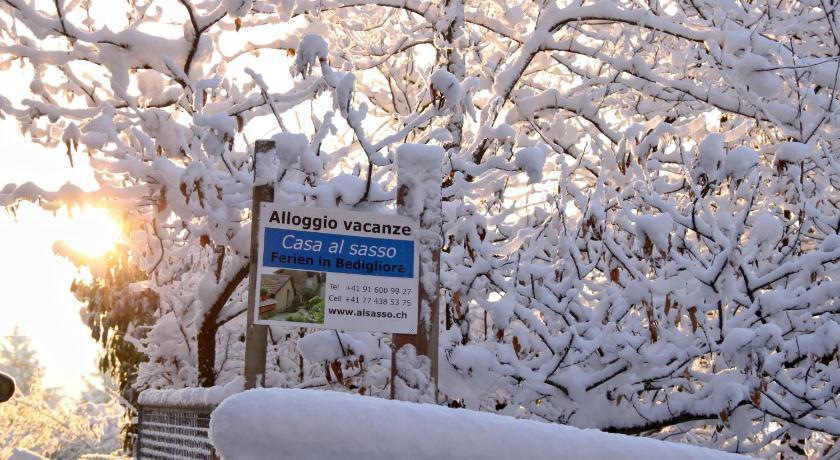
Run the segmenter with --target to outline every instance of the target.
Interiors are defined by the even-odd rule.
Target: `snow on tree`
[[[4,66],[27,76],[32,94],[0,98],[0,112],[15,118],[32,141],[62,148],[70,158],[89,154],[101,188],[88,193],[70,184],[51,192],[31,183],[3,187],[0,202],[11,209],[21,200],[37,201],[47,209],[84,202],[119,210],[132,230],[125,256],[146,274],[134,287],[153,291],[159,300],[151,325],[137,331],[136,348],[149,359],[138,367],[137,389],[223,384],[241,373],[251,193],[254,182],[274,184],[280,202],[393,213],[396,149],[407,142],[444,147],[441,385],[448,404],[616,432],[687,441],[726,450],[764,455],[830,455],[840,431],[838,342],[840,228],[836,93],[840,64],[833,8],[821,1],[761,3],[601,0],[586,2],[365,1],[151,2],[35,2],[4,0],[0,25]],[[333,346],[308,356],[295,347],[300,336],[323,346],[328,334],[276,328],[271,331],[267,381],[270,386],[334,387],[376,395],[387,394],[388,338],[368,334],[330,335]],[[273,136],[277,149],[257,157],[251,148],[255,139]],[[97,278],[110,269],[98,263]]]
[[[76,459],[83,454],[110,454],[120,449],[120,435],[119,422],[123,409],[111,398],[103,402],[65,399],[56,402],[50,393],[40,389],[29,394],[19,394],[0,406],[0,456],[8,459],[16,448],[28,449],[50,458],[61,459]]]
[[[0,344],[0,370],[11,376],[15,379],[16,392],[27,394],[41,390],[40,385],[43,377],[44,371],[36,356],[36,351],[32,348],[30,338],[20,333],[18,326],[14,326],[11,335],[6,336]]]
[[[0,369],[16,377],[19,387],[15,395],[8,401],[0,405],[0,458],[9,458],[19,449],[32,451],[50,458],[63,459],[75,459],[84,454],[109,454],[119,449],[119,425],[122,409],[111,396],[88,382],[86,391],[78,398],[64,397],[52,388],[44,388],[42,382],[42,369],[35,353],[29,346],[29,337],[19,335],[15,327],[15,332],[0,344]],[[8,354],[7,350],[14,350],[15,354]]]
[[[101,277],[74,280],[71,289],[76,297],[86,305],[79,311],[83,321],[91,330],[91,337],[101,345],[102,349],[98,356],[98,368],[107,382],[113,382],[114,391],[125,407],[125,416],[121,424],[125,450],[130,452],[137,432],[137,410],[139,391],[135,386],[140,365],[148,361],[148,356],[140,351],[139,341],[144,337],[144,329],[154,324],[154,316],[158,306],[158,296],[149,288],[139,288],[135,283],[145,281],[146,273],[130,263],[125,254],[116,251],[105,255],[109,269]]]

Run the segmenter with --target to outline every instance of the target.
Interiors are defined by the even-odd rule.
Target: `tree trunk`
[[[227,283],[217,299],[207,312],[197,336],[198,383],[202,387],[210,387],[215,385],[216,372],[215,367],[216,345],[216,336],[219,326],[218,320],[220,313],[230,297],[238,286],[245,278],[249,270],[249,265],[242,260],[241,265],[231,278],[223,278]]]

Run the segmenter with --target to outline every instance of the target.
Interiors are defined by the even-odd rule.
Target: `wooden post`
[[[440,280],[440,249],[442,244],[441,225],[441,190],[443,150],[428,146],[417,146],[425,149],[425,154],[421,155],[410,149],[403,150],[401,145],[397,150],[397,207],[398,213],[415,219],[419,224],[418,234],[416,240],[419,245],[419,278],[418,327],[416,335],[406,334],[392,334],[391,387],[391,399],[396,399],[398,379],[400,385],[407,384],[400,374],[400,360],[412,359],[410,354],[401,353],[401,349],[407,345],[412,345],[418,358],[424,357],[429,359],[429,384],[433,385],[433,393],[428,398],[421,395],[426,392],[424,388],[414,388],[420,395],[417,400],[434,399],[426,402],[438,402],[438,363]],[[424,366],[419,362],[414,364]]]
[[[273,152],[275,145],[273,140],[258,140],[255,144],[254,171],[254,186],[252,202],[252,216],[251,245],[249,265],[249,277],[248,306],[246,320],[245,378],[245,388],[250,389],[265,386],[265,372],[268,326],[254,324],[256,307],[260,297],[256,291],[259,258],[258,249],[258,234],[260,218],[260,203],[265,202],[274,202],[274,184],[262,183],[257,182],[259,175],[257,171],[258,160],[264,153]]]

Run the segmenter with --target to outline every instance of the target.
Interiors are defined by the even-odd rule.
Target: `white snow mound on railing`
[[[143,391],[139,397],[139,404],[147,406],[180,407],[210,407],[215,406],[231,395],[243,391],[244,387],[244,378],[239,377],[224,385],[219,385],[207,388],[184,388],[172,390],[158,390],[152,389]]]
[[[705,460],[743,457],[692,446],[519,419],[467,410],[381,399],[327,391],[284,389],[257,389],[234,395],[222,402],[211,415],[210,440],[223,458],[242,460],[276,458],[313,459],[335,458],[348,459],[514,459],[518,458],[564,460],[668,459]]]

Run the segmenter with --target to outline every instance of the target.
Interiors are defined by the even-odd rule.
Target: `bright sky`
[[[29,203],[20,206],[16,218],[0,208],[0,284],[3,294],[0,304],[0,336],[8,336],[16,324],[22,334],[29,336],[45,371],[45,385],[62,388],[67,395],[74,395],[84,386],[82,378],[96,372],[95,359],[98,346],[90,337],[90,332],[78,316],[81,305],[68,290],[76,269],[67,259],[54,255],[51,248],[54,240],[67,239],[80,245],[95,235],[80,219],[71,220],[64,211],[55,216]],[[0,121],[0,136],[3,140],[3,149],[0,153],[0,190],[5,184],[32,181],[44,188],[53,189],[68,181],[88,189],[95,188],[96,184],[82,154],[75,157],[76,167],[71,169],[67,158],[62,149],[50,150],[25,140],[21,135],[14,121]]]

